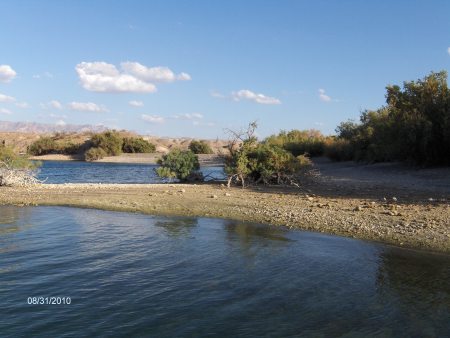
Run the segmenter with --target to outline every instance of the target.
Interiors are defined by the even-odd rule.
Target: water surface
[[[111,163],[72,161],[43,161],[38,173],[38,178],[46,183],[120,183],[127,184],[156,183],[161,183],[161,179],[158,178],[154,171],[157,165],[141,164]],[[201,170],[204,175],[211,175],[211,178],[223,178],[223,167],[202,167]]]
[[[450,257],[417,252],[351,239],[219,219],[158,217],[135,214],[57,207],[21,208],[0,205],[0,336],[53,337],[109,336],[120,337],[142,336],[151,337],[386,337],[441,337],[450,336]],[[27,297],[71,297],[71,305],[27,305]]]

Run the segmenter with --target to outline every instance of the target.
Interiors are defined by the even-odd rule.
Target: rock
[[[392,197],[392,200],[395,202],[397,202],[397,198],[396,197]]]
[[[183,188],[181,189],[177,192],[184,193],[187,191]]]
[[[217,195],[211,195],[208,197],[215,199],[219,198],[218,197]]]
[[[353,211],[362,211],[362,207],[360,206],[358,206],[354,208]]]
[[[228,197],[232,195],[229,193],[225,193],[225,197],[226,196]]]
[[[312,201],[315,199],[313,197],[309,197],[308,195],[307,199],[308,201]]]

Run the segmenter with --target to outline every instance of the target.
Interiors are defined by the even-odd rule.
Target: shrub
[[[212,154],[213,152],[211,148],[206,142],[202,140],[198,141],[196,140],[192,140],[189,146],[189,149],[195,154]]]
[[[158,162],[161,167],[157,168],[156,172],[159,177],[166,178],[176,178],[181,181],[187,181],[194,176],[198,177],[199,172],[198,171],[200,167],[199,165],[198,158],[192,151],[182,151],[178,149],[174,149],[167,154],[162,157]]]
[[[251,123],[246,132],[230,132],[234,135],[228,146],[229,151],[229,155],[225,157],[225,171],[228,176],[228,187],[234,179],[241,182],[243,188],[247,182],[270,184],[296,184],[301,178],[311,167],[311,161],[304,155],[295,156],[290,152],[280,146],[271,142],[258,143],[256,138],[253,135],[257,126],[256,123]]]
[[[19,155],[14,152],[13,148],[0,145],[0,186],[26,186],[32,184],[39,183],[35,177],[35,170],[40,164],[40,162],[34,162],[25,157]]]
[[[114,131],[108,131],[98,134],[94,134],[91,139],[92,147],[99,148],[103,149],[105,153],[109,156],[116,156],[121,154],[122,152],[123,139],[118,132]]]
[[[94,147],[92,148],[91,148],[85,152],[85,160],[88,161],[95,161],[103,158],[108,155],[102,148]]]
[[[123,140],[122,151],[125,153],[151,153],[155,152],[156,148],[155,145],[139,137],[140,138],[129,137],[131,138],[124,138]]]
[[[55,141],[50,137],[40,137],[40,138],[31,144],[28,148],[28,153],[35,156],[44,155],[54,152],[55,152],[57,146]]]
[[[326,143],[325,150],[325,155],[333,161],[348,161],[353,160],[354,152],[352,144],[348,140],[344,139],[333,139]]]
[[[325,143],[327,138],[320,133],[320,131],[314,130],[292,130],[288,132],[282,131],[277,135],[272,135],[263,142],[271,145],[278,146],[290,152],[295,156],[306,154],[313,157],[316,156],[322,156],[324,153]]]
[[[82,144],[76,144],[72,142],[68,141],[70,142],[65,142],[61,144],[58,144],[57,147],[58,152],[67,155],[73,155],[77,154],[81,152]]]

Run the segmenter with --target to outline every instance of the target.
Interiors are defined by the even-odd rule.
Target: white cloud
[[[141,117],[141,119],[147,122],[157,124],[164,123],[165,119],[163,117],[156,115],[152,115],[142,114]]]
[[[189,114],[191,113],[188,113],[184,114],[178,114],[173,116],[173,118],[178,119],[193,120],[198,119],[202,119],[203,117],[204,116],[200,113],[195,113]]]
[[[205,126],[210,127],[215,126],[215,123],[211,122],[206,122],[194,121],[191,123],[195,126]]]
[[[72,102],[68,104],[69,109],[74,110],[72,111],[89,112],[95,112],[99,113],[109,111],[102,105],[97,105],[96,103],[88,102]]]
[[[3,94],[0,93],[0,102],[6,103],[7,102],[14,102],[17,100],[14,97]]]
[[[0,114],[11,115],[12,113],[11,111],[5,108],[0,108]]]
[[[226,97],[226,96],[216,91],[212,90],[211,92],[210,90],[210,95],[215,98],[219,98],[222,99]]]
[[[147,67],[137,62],[122,62],[120,71],[115,65],[104,62],[82,62],[75,67],[80,80],[82,87],[87,90],[97,92],[126,92],[149,93],[155,92],[157,89],[154,83],[159,82],[169,82],[191,80],[190,74],[184,73],[176,74],[167,67]]]
[[[63,109],[63,105],[60,102],[56,100],[52,100],[47,103],[40,103],[40,107],[43,109],[54,109],[61,110]]]
[[[268,105],[281,104],[281,101],[279,99],[252,92],[253,91],[243,89],[236,92],[232,92],[231,96],[233,100],[238,101],[245,100],[249,100],[259,104],[266,104]]]
[[[450,56],[450,47],[448,47],[447,51]]]
[[[11,81],[16,77],[17,73],[8,65],[0,65],[0,82],[2,82],[7,83]]]
[[[162,66],[154,67],[147,67],[137,62],[122,62],[121,65],[122,69],[127,73],[132,75],[141,80],[147,82],[173,82],[177,80],[184,81],[191,79],[190,75],[186,73],[181,73],[177,75],[173,71],[167,67],[160,67]]]
[[[48,103],[49,107],[60,110],[63,109],[63,105],[58,101],[57,100],[53,100]]]
[[[147,83],[131,75],[119,72],[117,68],[114,65],[103,62],[82,62],[75,67],[83,88],[89,91],[100,92],[135,92],[148,93],[156,91],[156,86],[151,83]]]
[[[144,105],[145,104],[141,101],[131,100],[133,101],[129,101],[129,105],[135,107],[143,107]]]
[[[56,120],[55,125],[60,126],[65,126],[66,124],[67,123],[63,120],[61,119],[57,121]]]
[[[47,71],[42,74],[37,74],[33,75],[33,78],[38,79],[43,78],[41,77],[49,78],[53,78],[53,74]]]
[[[51,112],[48,116],[52,118],[61,119],[66,119],[67,117],[67,115],[61,115],[52,113]]]
[[[324,89],[320,89],[318,90],[319,94],[319,99],[322,101],[326,102],[330,102],[332,100],[331,97],[325,94],[325,90]]]
[[[25,109],[30,107],[30,105],[26,102],[17,102],[15,105],[20,108]]]

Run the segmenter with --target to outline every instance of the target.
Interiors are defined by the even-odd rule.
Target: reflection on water
[[[165,231],[167,235],[177,237],[182,237],[189,236],[193,228],[198,225],[197,219],[193,218],[179,218],[175,219],[170,219],[156,220],[153,226],[159,227]]]
[[[450,336],[450,258],[350,239],[219,219],[172,217],[154,217],[136,214],[56,207],[21,208],[0,206],[0,226],[15,230],[0,232],[0,305],[4,314],[0,318],[1,336],[31,336],[35,337],[78,336],[232,337],[337,336],[355,337]],[[27,296],[70,296],[73,304],[62,306],[27,305]]]

